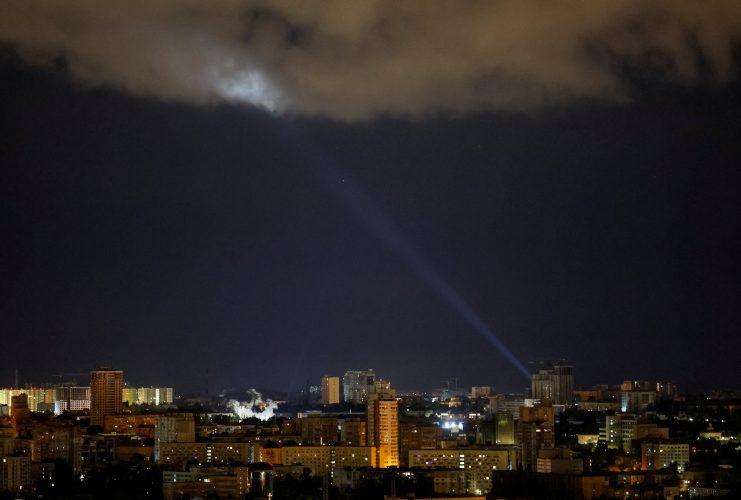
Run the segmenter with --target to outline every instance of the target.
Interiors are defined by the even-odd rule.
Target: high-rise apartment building
[[[555,384],[553,373],[551,370],[541,370],[537,373],[532,375],[531,380],[531,394],[533,398],[545,401],[554,402]]]
[[[531,384],[532,397],[543,401],[547,400],[557,405],[562,405],[571,406],[573,403],[573,367],[564,365],[554,365],[549,369],[544,369],[532,375]]]
[[[556,391],[554,400],[556,404],[562,404],[568,406],[572,406],[574,397],[573,396],[574,385],[573,378],[573,367],[564,365],[554,365],[553,370],[554,374]]]
[[[499,445],[511,445],[515,444],[515,420],[512,414],[506,411],[496,412],[494,417],[496,424],[495,444]]]
[[[101,367],[91,371],[90,378],[90,396],[91,424],[100,426],[104,425],[105,417],[107,415],[117,414],[122,412],[123,371],[111,368]]]
[[[338,404],[340,401],[340,379],[336,376],[325,375],[322,379],[322,404]]]
[[[123,401],[131,405],[140,405],[144,404],[151,405],[161,405],[172,404],[173,400],[173,388],[169,387],[125,387],[123,390]]]
[[[28,403],[28,394],[22,393],[11,397],[11,403],[10,414],[13,418],[13,421],[17,424],[19,424],[30,420],[30,416],[31,412]]]
[[[540,404],[530,407],[524,406],[520,408],[520,416],[519,423],[517,427],[517,443],[520,448],[520,453],[521,463],[524,469],[535,471],[537,460],[539,450],[551,448],[555,447],[555,417],[553,405],[547,404]]]
[[[138,404],[138,398],[137,389],[132,387],[124,387],[122,390],[122,402],[127,404],[130,406]]]
[[[372,391],[367,395],[367,435],[368,445],[376,447],[377,463],[378,468],[399,467],[399,442],[398,419],[398,402],[395,397],[395,392],[388,383],[377,382],[374,386]]]
[[[160,405],[173,404],[173,388],[169,387],[142,387],[137,389],[138,400],[139,404]]]
[[[27,407],[32,412],[52,411],[55,400],[55,389],[51,388],[40,388],[28,387],[26,388],[20,388],[0,389],[0,405],[12,406],[12,398],[24,393],[27,397]]]
[[[55,389],[56,395],[55,408],[54,413],[59,415],[66,411],[78,411],[90,409],[90,387],[61,386]]]
[[[373,389],[375,382],[375,372],[371,369],[366,371],[360,371],[350,370],[346,372],[343,378],[344,396],[346,402],[354,404],[366,404],[368,392]]]

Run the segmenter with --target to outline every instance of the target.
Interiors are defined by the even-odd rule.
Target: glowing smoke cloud
[[[278,404],[274,401],[270,399],[263,399],[261,394],[254,389],[250,389],[248,392],[252,399],[242,402],[232,399],[226,404],[240,420],[254,417],[263,421],[267,421],[274,416],[274,411],[278,408]]]

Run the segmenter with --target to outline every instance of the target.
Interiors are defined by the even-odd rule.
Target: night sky
[[[449,302],[452,292],[526,365],[537,358],[567,359],[573,366],[578,387],[634,379],[674,380],[684,392],[740,387],[741,311],[741,158],[740,7],[722,1],[703,18],[691,35],[690,49],[675,50],[656,27],[694,13],[668,11],[665,2],[647,2],[665,15],[663,24],[631,24],[618,36],[604,13],[582,12],[579,20],[595,29],[587,35],[566,21],[543,33],[537,14],[518,37],[538,41],[521,47],[522,72],[498,50],[497,33],[448,53],[436,44],[430,49],[414,15],[444,22],[446,18],[406,6],[404,16],[390,12],[356,15],[385,19],[381,49],[369,36],[337,34],[337,21],[292,11],[290,3],[224,2],[241,13],[238,34],[214,44],[244,68],[260,67],[269,92],[250,83],[250,94],[205,89],[199,72],[219,51],[178,58],[163,70],[157,45],[123,50],[104,26],[141,27],[151,12],[102,20],[94,2],[83,2],[63,20],[75,29],[58,30],[45,15],[10,0],[0,11],[0,240],[0,386],[11,386],[16,367],[22,382],[52,382],[54,373],[80,373],[100,364],[120,367],[134,385],[172,385],[179,391],[218,391],[225,388],[295,389],[324,375],[371,367],[396,387],[430,389],[455,376],[463,386],[492,385],[500,391],[520,391],[529,384],[524,375]],[[146,42],[166,38],[162,46],[177,56],[176,42],[187,39],[183,54],[230,23],[172,11],[136,31]],[[568,31],[586,47],[577,65],[538,49]],[[439,44],[456,39],[481,12],[456,12]],[[394,38],[394,26],[412,26],[403,38]],[[354,39],[366,50],[345,54]],[[691,71],[686,69],[685,50],[694,57]]]

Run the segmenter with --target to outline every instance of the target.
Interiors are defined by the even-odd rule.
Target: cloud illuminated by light
[[[263,73],[258,70],[250,69],[244,69],[236,72],[230,75],[224,75],[218,78],[216,85],[220,96],[226,100],[231,101],[245,102],[257,107],[271,112],[275,112],[279,110],[279,104],[281,100],[281,95],[276,86]]]
[[[437,111],[469,112],[538,109],[584,98],[621,102],[630,97],[628,76],[637,69],[673,82],[726,82],[736,76],[736,52],[741,36],[741,1],[658,0],[594,2],[535,2],[508,0],[481,2],[440,1],[332,0],[298,2],[289,0],[178,0],[77,0],[71,3],[54,0],[3,0],[0,4],[0,43],[12,45],[26,62],[55,68],[62,59],[69,77],[84,85],[107,85],[133,94],[200,105],[223,101],[249,103],[264,109],[300,115],[322,116],[345,121],[363,120],[383,115],[422,117]]]

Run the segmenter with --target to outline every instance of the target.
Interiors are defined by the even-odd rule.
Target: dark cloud
[[[72,76],[83,84],[112,86],[131,93],[199,104],[223,101],[244,102],[279,112],[327,116],[342,120],[366,119],[381,114],[412,116],[442,110],[462,113],[485,109],[530,109],[580,98],[623,99],[626,91],[616,64],[646,67],[670,80],[691,81],[701,77],[723,82],[733,75],[733,48],[741,32],[741,4],[736,0],[707,2],[666,0],[595,2],[508,1],[324,1],[320,2],[219,0],[215,2],[147,0],[108,1],[4,0],[0,6],[0,39],[16,46],[27,62],[46,65],[63,57]]]

